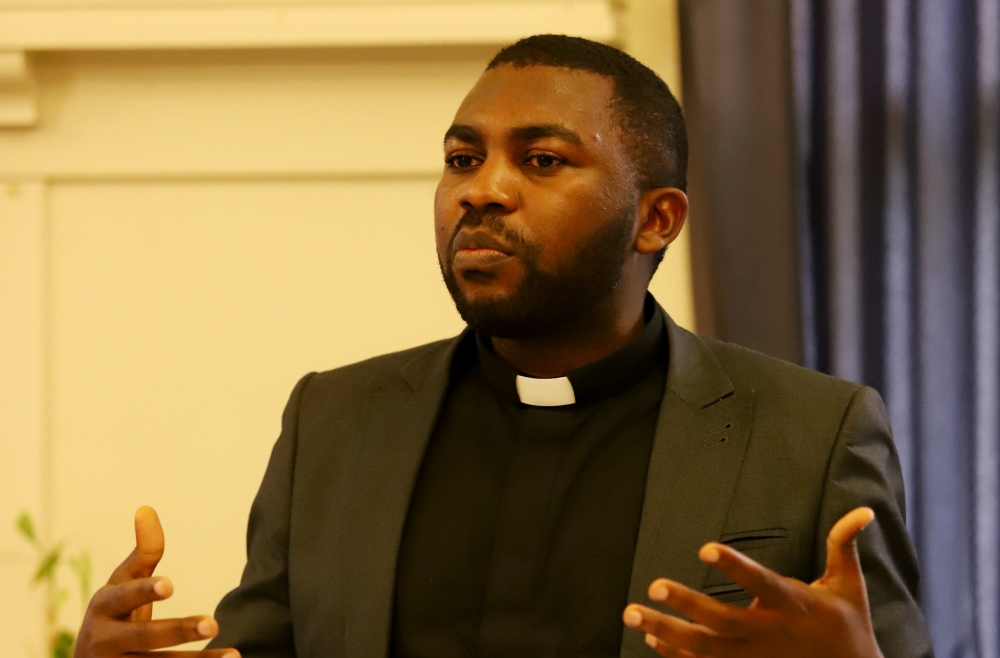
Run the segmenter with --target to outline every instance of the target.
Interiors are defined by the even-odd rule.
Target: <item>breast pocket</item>
[[[784,528],[769,528],[725,534],[718,540],[766,567],[782,574],[790,573],[792,566],[790,562],[790,539],[788,530]],[[737,605],[749,605],[754,597],[731,579],[726,573],[711,567],[702,591],[720,601]]]

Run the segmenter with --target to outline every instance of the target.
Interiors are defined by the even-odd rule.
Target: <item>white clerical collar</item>
[[[516,375],[516,389],[521,403],[532,406],[547,407],[563,406],[575,404],[576,398],[572,384],[567,377],[540,379]]]

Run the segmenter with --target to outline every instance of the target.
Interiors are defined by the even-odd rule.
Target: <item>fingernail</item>
[[[657,645],[657,639],[654,635],[650,634],[645,634],[645,640],[646,644],[655,649]]]
[[[661,584],[654,584],[651,588],[649,594],[650,598],[655,601],[666,601],[669,595],[669,591],[667,587]]]
[[[718,562],[721,556],[720,552],[713,546],[706,546],[702,548],[700,556],[703,562],[711,564]]]
[[[234,652],[231,652],[224,654],[223,658],[241,658],[239,653]]]
[[[170,581],[166,578],[160,578],[154,583],[153,588],[154,593],[159,596],[164,597],[168,595],[170,591]]]
[[[198,633],[203,637],[213,637],[217,631],[217,626],[215,620],[211,618],[205,618],[198,622],[197,629]]]
[[[643,617],[641,613],[634,609],[630,609],[625,613],[624,620],[627,625],[631,627],[635,627],[639,626],[642,622]]]

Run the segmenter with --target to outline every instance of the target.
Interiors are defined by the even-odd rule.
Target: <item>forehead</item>
[[[508,64],[485,71],[459,107],[454,123],[470,125],[487,132],[494,130],[502,131],[512,126],[558,124],[577,130],[585,138],[600,138],[601,133],[609,132],[612,127],[610,103],[613,91],[611,80],[595,73],[561,67],[537,66],[515,67]]]

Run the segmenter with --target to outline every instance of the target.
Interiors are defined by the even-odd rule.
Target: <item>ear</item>
[[[638,204],[638,212],[639,226],[635,246],[636,251],[641,254],[654,254],[665,248],[677,238],[686,220],[688,209],[688,199],[685,193],[678,188],[667,187],[649,190],[640,197]]]

